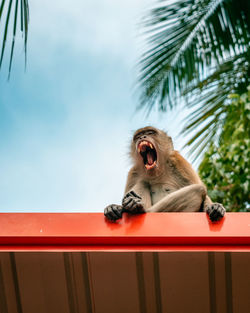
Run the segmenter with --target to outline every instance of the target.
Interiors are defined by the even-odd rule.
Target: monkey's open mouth
[[[156,164],[157,159],[157,155],[156,150],[152,143],[144,140],[139,143],[137,149],[141,156],[142,156],[144,164],[147,170],[151,169],[155,167],[156,167],[157,163]]]

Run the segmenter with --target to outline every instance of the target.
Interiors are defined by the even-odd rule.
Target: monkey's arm
[[[145,212],[145,210],[151,206],[151,197],[149,188],[146,183],[142,180],[140,178],[137,173],[139,172],[134,169],[133,167],[129,172],[125,189],[124,199],[123,197],[122,204],[123,209],[125,212],[136,213],[140,213]]]
[[[189,179],[192,184],[196,183],[204,185],[197,173],[195,172],[190,163],[189,163],[176,151],[174,151],[173,156],[176,164],[176,168],[188,179]],[[222,204],[218,203],[213,203],[207,194],[207,189],[206,191],[206,196],[202,206],[204,211],[208,214],[210,219],[213,221],[219,220],[220,219],[224,216],[226,211]]]
[[[207,196],[207,192],[205,186],[201,184],[192,184],[192,185],[184,187],[166,196],[145,211],[148,212],[196,212],[200,211],[200,207],[204,207],[204,211],[208,214],[211,221],[216,221],[220,219],[224,216],[225,212],[224,208],[221,204],[217,203],[213,203],[209,197]]]
[[[206,189],[204,185],[200,184],[193,184],[182,188],[169,194],[156,203],[145,211],[149,212],[195,212],[199,211],[206,196]]]

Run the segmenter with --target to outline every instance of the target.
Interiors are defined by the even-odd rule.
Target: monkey
[[[122,217],[123,212],[127,212],[133,214],[137,213],[158,212],[197,212],[205,211],[208,215],[211,221],[218,221],[225,215],[225,209],[221,203],[213,203],[207,194],[206,187],[188,161],[182,157],[180,153],[174,149],[172,138],[164,131],[151,126],[147,126],[139,129],[134,133],[130,149],[130,154],[133,161],[133,165],[128,174],[122,205],[111,204],[104,209],[104,214],[108,220],[115,221]]]

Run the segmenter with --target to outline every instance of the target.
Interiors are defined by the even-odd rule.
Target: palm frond
[[[144,20],[145,30],[149,49],[143,54],[139,62],[140,72],[138,85],[141,89],[140,107],[146,107],[149,111],[156,105],[161,112],[172,108],[183,99],[192,112],[185,120],[186,124],[181,134],[192,136],[186,144],[190,149],[190,154],[196,158],[199,151],[204,149],[209,141],[215,139],[220,130],[224,120],[228,94],[232,92],[240,93],[245,90],[249,84],[250,71],[249,60],[250,25],[249,14],[250,2],[242,0],[177,0],[173,2],[168,0],[159,3]]]
[[[199,141],[202,134],[205,138],[210,138],[210,140],[215,140],[215,136],[219,135],[221,127],[225,120],[228,101],[228,95],[242,88],[244,90],[245,86],[242,86],[242,77],[248,76],[249,66],[245,60],[250,58],[250,52],[246,52],[232,58],[221,64],[216,69],[209,77],[198,83],[189,90],[187,89],[184,93],[192,95],[187,104],[192,111],[185,120],[186,125],[181,132],[185,135],[189,135],[195,132],[186,144],[185,146],[190,148],[190,155],[196,157],[198,153],[196,149],[203,141]]]
[[[194,86],[211,74],[210,67],[214,67],[229,58],[240,53],[247,51],[249,43],[249,18],[247,14],[247,6],[250,6],[243,0],[178,0],[173,3],[172,1],[162,1],[160,6],[152,10],[150,15],[145,19],[146,31],[148,38],[149,49],[143,54],[139,63],[140,71],[139,84],[142,89],[141,98],[141,106],[146,106],[150,109],[153,105],[158,105],[159,110],[165,110],[173,107],[186,88]]]
[[[10,75],[12,63],[14,49],[15,41],[16,31],[17,19],[18,5],[18,1],[16,1],[15,10],[14,22],[13,31],[13,36],[12,40],[11,53],[10,58],[9,69],[9,73],[8,78],[10,78]]]
[[[16,0],[13,6],[13,0],[9,0],[7,5],[6,0],[2,0],[0,7],[0,22],[4,24],[4,28],[2,44],[1,50],[0,61],[0,69],[1,69],[6,47],[8,37],[8,33],[10,21],[13,22],[12,42],[11,47],[9,64],[9,68],[8,79],[10,76],[12,66],[13,58],[15,43],[17,28],[18,16],[18,12],[20,9],[20,28],[21,32],[24,36],[25,63],[26,67],[27,51],[27,41],[28,31],[29,15],[29,11],[28,0]]]
[[[1,52],[0,61],[0,69],[2,64],[2,63],[5,49],[7,36],[9,23],[10,16],[12,5],[12,0],[10,0],[9,3],[7,13],[5,25],[3,39],[3,43]]]

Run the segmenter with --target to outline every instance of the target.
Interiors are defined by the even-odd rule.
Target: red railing
[[[133,216],[125,214],[122,219],[115,223],[110,222],[105,219],[103,213],[0,213],[0,251],[250,251],[250,213],[229,213],[219,222],[211,223],[205,213],[151,213]]]

